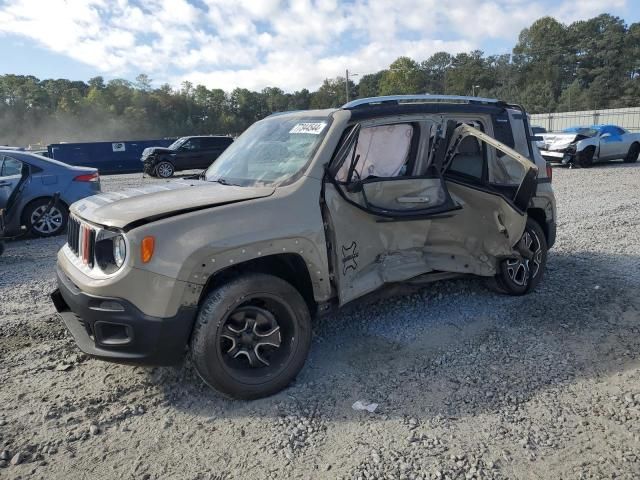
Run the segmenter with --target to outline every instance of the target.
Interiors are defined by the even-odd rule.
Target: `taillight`
[[[550,182],[552,181],[553,177],[553,170],[549,162],[546,165],[546,172]]]
[[[93,172],[95,173],[85,174],[74,177],[73,181],[82,182],[95,182],[99,181],[99,173],[97,172]]]

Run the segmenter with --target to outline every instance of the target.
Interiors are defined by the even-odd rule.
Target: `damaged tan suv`
[[[303,366],[310,347],[313,317],[391,284],[420,284],[452,276],[472,274],[489,278],[500,291],[516,295],[527,293],[542,279],[548,249],[555,241],[556,210],[550,175],[536,147],[523,108],[495,100],[467,97],[418,95],[358,99],[338,109],[277,113],[253,125],[196,179],[176,181],[90,197],[71,205],[67,242],[58,254],[58,288],[51,297],[80,348],[89,355],[111,361],[157,365],[177,364],[189,350],[196,369],[207,385],[235,398],[255,398],[273,394],[288,385]]]

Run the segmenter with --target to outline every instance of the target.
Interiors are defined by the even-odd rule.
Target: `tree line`
[[[605,13],[593,18],[565,25],[550,17],[540,18],[521,32],[511,54],[487,55],[479,50],[453,55],[446,52],[438,52],[421,61],[405,57],[398,58],[386,69],[360,76],[357,84],[349,79],[348,90],[351,98],[385,95],[421,93],[487,96],[521,104],[531,113],[640,106],[640,22],[628,25],[620,18]],[[7,74],[0,76],[0,144],[20,145],[64,141],[121,140],[211,133],[238,134],[257,120],[278,111],[336,107],[346,103],[345,77],[326,79],[316,91],[302,90],[288,93],[277,87],[268,87],[258,92],[238,87],[230,92],[185,82],[177,90],[166,84],[154,89],[151,80],[146,74],[139,75],[134,82],[122,79],[105,80],[98,75],[87,82],[64,79],[39,79],[33,76]]]

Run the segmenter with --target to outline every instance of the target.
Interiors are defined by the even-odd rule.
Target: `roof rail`
[[[396,95],[372,97],[354,100],[343,105],[341,108],[346,109],[351,109],[366,106],[375,106],[381,104],[421,103],[444,103],[448,102],[455,103],[477,103],[492,104],[499,103],[499,100],[487,98],[468,96],[442,95],[420,94],[415,95]]]

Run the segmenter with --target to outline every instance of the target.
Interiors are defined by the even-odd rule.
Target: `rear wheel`
[[[34,235],[41,237],[48,237],[61,234],[65,230],[68,220],[68,212],[66,207],[59,201],[52,205],[50,209],[47,208],[51,199],[47,198],[43,198],[34,201],[26,206],[23,215],[23,222]]]
[[[633,163],[637,161],[638,157],[640,154],[640,144],[636,143],[632,144],[624,160],[625,163]]]
[[[172,163],[168,161],[162,161],[156,166],[155,171],[156,175],[161,178],[169,178],[173,176],[175,169]]]
[[[528,219],[525,229],[517,247],[522,253],[521,257],[502,260],[498,273],[494,278],[496,286],[503,292],[512,295],[521,295],[529,292],[535,288],[542,279],[546,262],[548,249],[543,230],[535,220]]]
[[[196,371],[209,386],[231,397],[242,399],[253,399],[271,395],[285,388],[296,376],[305,362],[311,343],[311,326],[309,310],[300,293],[289,283],[275,276],[263,274],[248,274],[236,278],[210,292],[200,309],[191,343],[191,353]]]

